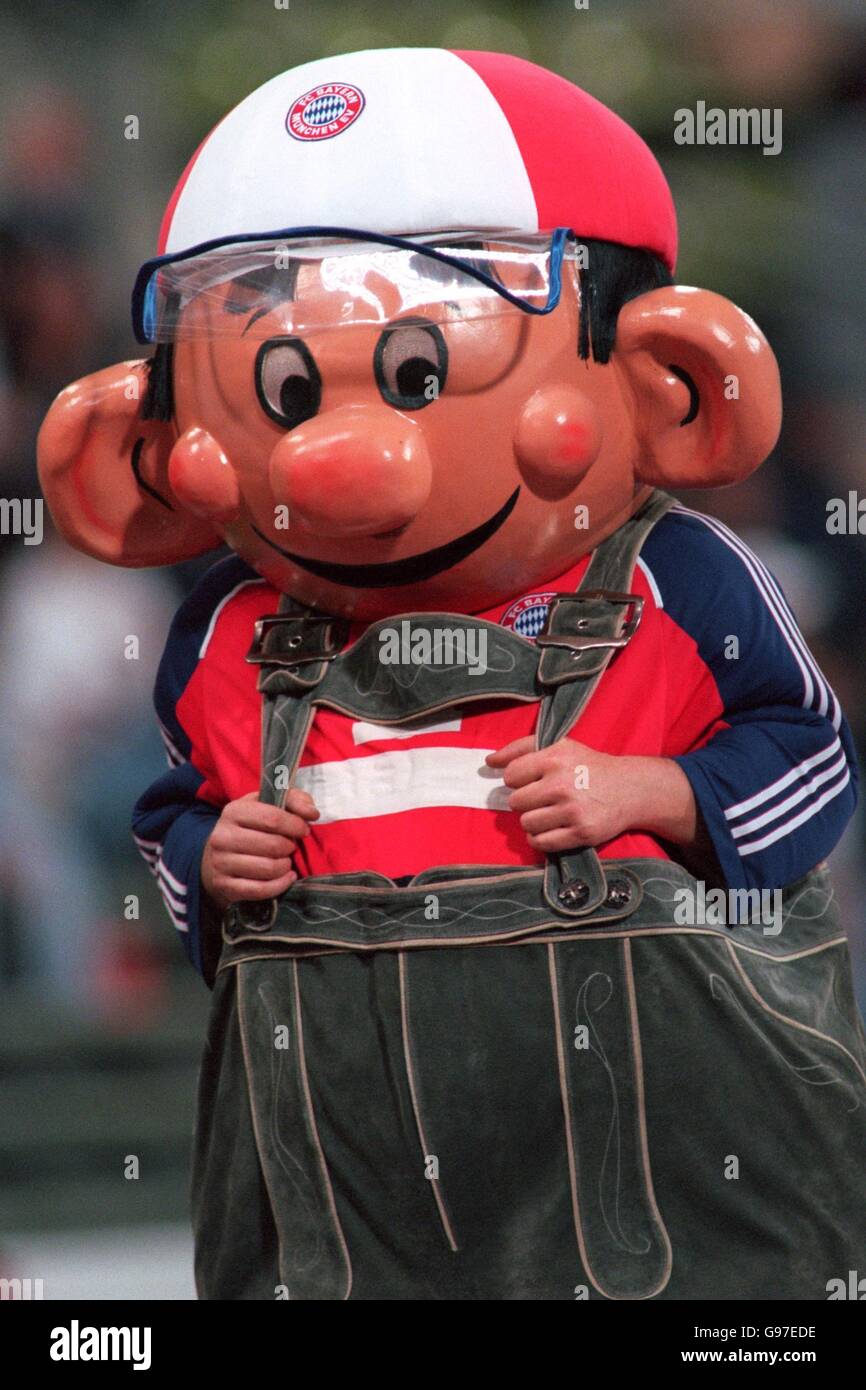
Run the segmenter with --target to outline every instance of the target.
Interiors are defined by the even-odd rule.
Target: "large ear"
[[[39,477],[52,518],[65,539],[83,552],[116,565],[131,567],[164,565],[179,562],[222,544],[211,525],[182,509],[168,482],[168,459],[177,435],[173,423],[141,419],[140,406],[148,381],[146,363],[133,361],[118,364],[77,381],[58,394],[42,425],[37,446]]]
[[[729,301],[709,291],[679,286],[653,290],[626,304],[618,317],[615,352],[634,389],[636,429],[640,453],[639,478],[652,485],[685,488],[721,486],[744,479],[765,460],[778,438],[782,414],[779,372],[773,351],[753,320]]]

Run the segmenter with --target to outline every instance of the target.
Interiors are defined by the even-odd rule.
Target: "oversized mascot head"
[[[178,562],[226,543],[277,588],[324,610],[367,619],[417,609],[479,610],[560,575],[638,508],[652,486],[711,487],[745,478],[767,456],[779,433],[780,399],[776,359],[752,319],[714,293],[673,285],[677,222],[669,189],[650,150],[622,120],[576,86],[522,59],[487,53],[394,48],[323,59],[280,74],[239,103],[197,149],[169,201],[156,257],[140,270],[132,298],[136,335],[153,346],[148,361],[119,363],[69,386],[55,401],[40,432],[39,472],[53,518],[71,544],[113,565],[148,566]]]

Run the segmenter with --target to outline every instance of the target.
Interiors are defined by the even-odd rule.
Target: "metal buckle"
[[[267,932],[276,920],[278,908],[278,899],[254,900],[232,903],[227,910],[224,919],[225,932],[230,941],[245,932]]]
[[[641,595],[602,590],[590,590],[555,595],[549,607],[545,625],[536,637],[536,645],[543,647],[559,647],[571,650],[575,659],[583,651],[612,648],[617,649],[624,648],[637,630],[642,616],[644,601]],[[619,636],[610,638],[572,636],[567,634],[551,635],[550,630],[553,618],[558,605],[571,602],[579,603],[585,600],[596,601],[603,600],[611,604],[631,606],[632,611],[628,616],[624,627]],[[588,625],[589,619],[578,619],[576,625],[579,634],[581,627]]]
[[[334,660],[345,643],[350,628],[347,621],[325,614],[277,614],[264,616],[256,620],[253,641],[244,659],[251,664],[264,664],[291,669],[311,662]]]

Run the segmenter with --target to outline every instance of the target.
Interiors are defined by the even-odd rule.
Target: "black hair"
[[[603,240],[587,238],[578,240],[578,245],[585,249],[585,265],[579,262],[578,275],[581,294],[580,317],[577,349],[579,358],[586,360],[590,358],[600,364],[608,363],[614,347],[618,315],[626,303],[651,290],[673,284],[673,277],[662,260],[651,252]],[[148,361],[148,383],[140,413],[144,419],[171,420],[174,411],[172,377],[173,343],[159,343]],[[241,312],[240,308],[229,304],[228,312]]]
[[[156,344],[153,355],[145,362],[148,369],[147,384],[141,404],[140,415],[145,420],[170,421],[174,416],[173,372],[174,342],[169,341]],[[167,299],[166,310],[172,323],[176,321],[180,300],[179,295],[172,295]]]
[[[602,240],[582,239],[578,244],[586,249],[585,266],[581,265],[578,272],[581,294],[578,354],[581,359],[591,358],[601,364],[607,363],[614,348],[618,315],[626,303],[651,290],[673,284],[673,277],[664,262],[651,252]]]

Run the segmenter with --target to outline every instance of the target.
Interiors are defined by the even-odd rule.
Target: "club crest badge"
[[[303,141],[315,141],[333,138],[342,133],[358,118],[364,108],[365,100],[363,93],[354,85],[338,83],[328,83],[317,86],[296,99],[289,110],[286,119],[286,129],[293,138]]]
[[[552,591],[527,595],[516,601],[506,610],[501,619],[501,625],[512,630],[520,636],[534,640],[545,624],[550,603],[555,596]]]

